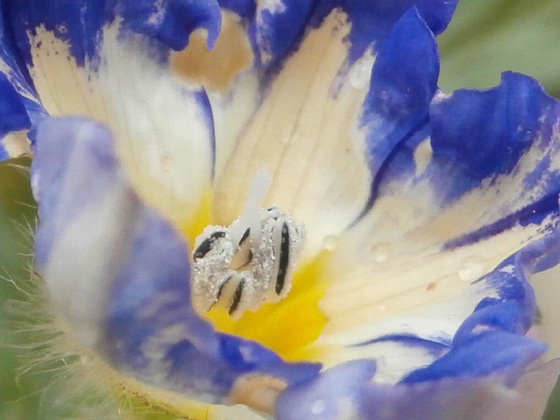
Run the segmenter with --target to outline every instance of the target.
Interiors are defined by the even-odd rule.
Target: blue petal
[[[519,304],[515,301],[495,302],[490,302],[483,300],[478,306],[477,310],[461,325],[454,336],[453,343],[454,347],[468,341],[472,338],[473,334],[476,335],[476,330],[481,329],[485,332],[492,330],[501,330],[516,334],[524,334],[527,330],[527,326],[522,322],[520,314],[521,309]]]
[[[55,119],[48,117],[42,121],[36,134],[37,142],[35,153],[36,158],[32,161],[32,185],[35,198],[39,203],[39,216],[42,222],[37,231],[35,247],[35,261],[39,268],[45,267],[48,262],[53,243],[69,224],[88,206],[98,201],[117,180],[118,164],[111,151],[112,145],[111,134],[106,128],[82,118]],[[68,186],[70,180],[75,183]],[[76,141],[80,136],[83,141]]]
[[[164,3],[147,0],[118,0],[116,8],[118,14],[123,16],[125,27],[135,32],[140,33],[158,40],[175,50],[182,50],[187,46],[190,34],[196,29],[202,28],[208,31],[207,45],[212,49],[218,38],[221,26],[221,19],[219,6],[217,0],[171,0]]]
[[[360,0],[355,1],[341,0],[323,0],[318,2],[316,12],[319,19],[326,17],[332,9],[339,7],[347,13],[352,26],[350,37],[351,46],[350,55],[351,62],[361,56],[372,43],[376,44],[383,40],[392,30],[395,24],[407,10],[416,7],[434,34],[439,34],[446,28],[455,10],[458,1],[426,0],[382,0],[378,1]]]
[[[313,4],[313,0],[283,0],[269,8],[266,7],[258,8],[255,17],[252,19],[249,31],[255,50],[259,65],[272,65],[277,63],[285,56],[287,52],[292,51],[307,22]]]
[[[460,419],[479,420],[505,419],[514,420],[538,420],[544,411],[548,396],[553,387],[560,368],[558,362],[546,365],[541,369],[523,376],[515,390],[508,390],[504,383],[504,377],[510,373],[507,369],[499,374],[482,378],[451,378],[418,384],[379,385],[371,382],[375,372],[374,367],[363,360],[340,365],[324,372],[317,380],[291,386],[278,399],[276,414],[278,420],[440,420],[456,420]]]
[[[84,65],[86,59],[95,56],[100,38],[100,29],[111,17],[107,15],[106,5],[105,1],[92,2],[87,0],[59,0],[46,2],[39,0],[3,0],[3,7],[6,13],[5,20],[11,25],[18,46],[26,63],[31,64],[31,58],[28,31],[33,32],[38,26],[44,26],[46,30],[53,31],[57,37],[69,43],[71,53],[80,65]]]
[[[365,211],[372,205],[376,197],[379,178],[375,177],[399,142],[407,141],[413,133],[427,123],[429,106],[436,91],[439,72],[439,57],[435,40],[430,30],[414,8],[406,13],[397,23],[394,29],[382,45],[373,68],[371,80],[371,88],[364,104],[361,120],[368,133],[367,144],[370,160],[370,167],[374,178],[371,195]]]
[[[30,129],[31,123],[27,111],[23,103],[23,98],[17,93],[5,74],[0,73],[0,139],[10,132],[19,130]],[[10,157],[0,141],[0,160],[4,160]]]
[[[131,253],[114,283],[106,321],[107,327],[103,351],[114,366],[150,384],[186,395],[207,399],[204,395],[211,394],[213,398],[208,402],[223,402],[233,387],[236,379],[245,374],[266,374],[291,382],[313,377],[317,372],[317,367],[310,364],[287,365],[275,354],[255,343],[233,336],[216,333],[208,323],[199,318],[190,305],[189,278],[190,274],[189,257],[184,241],[171,226],[152,211],[147,210],[141,217]]]
[[[69,44],[71,53],[81,67],[87,62],[96,62],[102,38],[101,29],[109,23],[113,22],[117,16],[122,19],[123,29],[142,34],[159,41],[171,49],[179,50],[186,47],[190,33],[199,27],[208,30],[208,46],[213,46],[218,38],[221,24],[219,5],[216,0],[202,0],[198,1],[182,0],[172,0],[164,2],[155,2],[151,0],[105,0],[101,1],[79,0],[59,0],[46,2],[41,0],[3,0],[6,13],[6,21],[11,23],[18,45],[26,63],[32,64],[28,34],[28,30],[32,33],[41,26]]]
[[[461,204],[461,200],[477,192],[495,195],[491,206],[480,205],[468,220],[464,218],[465,231],[448,239],[445,248],[450,249],[475,243],[516,227],[532,224],[554,225],[553,219],[558,215],[558,194],[560,190],[560,168],[558,164],[559,144],[554,141],[560,116],[560,105],[557,100],[545,94],[539,84],[528,76],[505,72],[501,85],[488,91],[460,90],[450,96],[436,95],[430,106],[429,123],[411,137],[398,144],[385,161],[379,175],[378,195],[406,195],[413,201],[423,199],[410,193],[411,189],[433,194],[432,209],[425,209],[427,218]],[[430,156],[422,168],[414,156],[421,146],[425,146],[429,139]]]
[[[560,106],[557,100],[545,94],[539,84],[529,77],[512,73],[504,73],[501,86],[485,92],[469,91],[459,91],[447,99],[432,105],[432,144],[434,152],[434,172],[429,175],[435,179],[445,168],[448,178],[438,181],[439,196],[443,203],[449,204],[486,182],[490,189],[500,175],[508,175],[515,179],[516,190],[500,208],[499,216],[465,235],[454,239],[445,245],[450,248],[475,242],[517,225],[523,226],[532,223],[540,223],[548,216],[558,214],[558,194],[560,190],[560,170],[555,163],[560,152],[559,146],[554,140],[560,115]],[[523,164],[530,159],[537,160],[537,164],[523,172]],[[509,188],[514,189],[511,182]]]
[[[267,384],[272,380],[287,384],[316,377],[320,366],[308,363],[292,364],[283,362],[277,355],[257,343],[218,333],[192,309],[190,298],[190,269],[188,248],[182,236],[170,223],[140,201],[128,184],[114,153],[112,134],[103,126],[81,118],[46,119],[39,125],[37,148],[32,169],[34,191],[39,203],[41,222],[36,239],[37,265],[46,282],[54,309],[69,322],[79,340],[99,353],[115,368],[148,384],[180,394],[212,402],[232,401],[232,391],[245,403],[258,400],[251,392],[260,392],[261,387],[245,389],[244,377]]]
[[[464,376],[486,376],[504,370],[509,371],[505,382],[511,386],[517,378],[527,367],[541,356],[547,349],[546,345],[524,337],[520,335],[503,332],[491,332],[477,335],[466,343],[462,343],[460,347],[452,349],[449,353],[425,368],[416,370],[403,379],[402,383],[415,383]]]
[[[547,171],[547,160],[557,149],[552,142],[554,126],[560,107],[555,99],[546,95],[536,81],[528,77],[513,73],[504,73],[501,85],[496,88],[486,91],[460,90],[447,99],[435,102],[431,108],[432,144],[435,158],[441,162],[452,161],[464,175],[463,179],[468,182],[458,183],[449,193],[449,200],[464,193],[467,189],[476,187],[486,178],[511,173],[522,157],[536,142],[543,154],[543,165],[527,177],[525,188],[532,188]]]
[[[281,0],[265,6],[256,3],[252,0],[220,0],[220,6],[233,11],[249,21],[249,30],[258,65],[266,68],[280,63],[296,49],[306,26],[319,27],[327,16],[336,8],[347,14],[351,30],[348,40],[350,44],[349,63],[353,62],[364,54],[368,48],[379,45],[392,30],[395,24],[407,10],[416,7],[434,34],[442,32],[449,22],[454,12],[457,1],[427,0],[386,0],[373,2],[365,0],[352,1],[342,0]]]
[[[257,5],[254,0],[218,0],[221,8],[225,9],[230,10],[245,18],[253,17],[256,11]]]
[[[6,16],[6,13],[4,9],[0,9],[0,61],[4,63],[8,68],[3,71],[9,81],[16,87],[20,94],[24,94],[32,97],[34,93],[29,76],[25,71],[25,67],[21,65],[20,58],[18,55],[15,41],[10,24],[10,18]]]
[[[546,95],[534,80],[520,75],[506,74],[502,85],[489,91],[461,91],[449,97],[439,94],[431,101],[429,119],[423,127],[397,144],[380,167],[378,199],[367,214],[339,242],[335,253],[340,252],[340,263],[345,269],[336,292],[323,298],[325,309],[332,319],[351,310],[342,302],[348,301],[353,306],[365,308],[368,300],[361,291],[369,279],[374,287],[394,269],[395,264],[404,264],[399,275],[399,293],[391,302],[396,305],[409,275],[419,298],[433,295],[438,314],[427,297],[425,307],[415,304],[413,308],[404,303],[400,314],[388,307],[378,316],[360,312],[360,317],[347,317],[364,331],[369,316],[372,334],[364,333],[363,342],[357,343],[349,334],[347,343],[351,355],[358,343],[361,352],[371,348],[371,357],[379,357],[381,347],[390,342],[405,352],[423,347],[430,352],[443,346],[450,346],[444,360],[458,362],[472,331],[496,330],[517,347],[518,353],[499,353],[493,361],[495,367],[508,363],[508,357],[534,357],[539,354],[523,336],[533,323],[536,311],[535,296],[527,278],[528,274],[552,266],[560,260],[558,195],[560,191],[559,145],[554,140],[558,135],[560,107],[556,100]],[[389,244],[381,265],[371,259],[371,238],[378,244]],[[381,378],[387,365],[399,366],[393,351],[377,371]],[[393,322],[395,332],[375,331],[376,322]],[[441,322],[428,325],[422,320],[437,315]],[[394,215],[394,222],[387,227],[385,217]],[[463,364],[462,374],[469,375],[468,365]],[[407,270],[407,261],[417,261]],[[416,366],[427,361],[418,357]],[[478,371],[473,360],[472,374]]]
[[[19,61],[17,56],[14,52],[13,38],[9,28],[5,27],[4,13],[0,9],[0,61],[3,65],[3,71],[0,71],[0,140],[13,131],[26,130],[30,129],[33,121],[38,120],[42,115],[44,111],[36,99],[35,93],[29,82],[29,78],[24,67],[19,66]],[[0,161],[12,157],[4,144],[0,141]]]
[[[324,420],[347,419],[358,410],[357,406],[366,390],[371,385],[371,381],[375,373],[375,363],[368,361],[356,361],[339,365],[324,372],[317,380],[298,384],[289,388],[279,397],[276,407],[276,416],[278,420],[307,420],[320,419]]]

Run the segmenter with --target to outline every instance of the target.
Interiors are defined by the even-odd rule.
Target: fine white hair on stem
[[[140,418],[154,410],[149,404],[135,397],[135,392],[118,382],[113,371],[95,355],[88,351],[74,339],[69,328],[55,315],[43,279],[35,272],[32,254],[33,232],[37,220],[26,219],[22,222],[13,220],[14,231],[19,234],[26,266],[26,274],[15,276],[5,270],[0,276],[0,281],[12,286],[15,297],[6,301],[2,308],[6,319],[3,346],[17,355],[18,365],[14,376],[15,386],[25,388],[25,395],[11,402],[14,404],[29,399],[33,404],[39,395],[38,418],[67,420],[74,419],[96,419],[121,420],[125,418]]]

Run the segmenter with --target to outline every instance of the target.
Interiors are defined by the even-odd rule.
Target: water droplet
[[[385,261],[389,258],[393,248],[391,243],[386,241],[381,241],[373,246],[371,250],[371,255],[374,262],[380,263]]]
[[[160,158],[160,167],[163,172],[169,172],[172,168],[174,162],[172,157],[168,155],[162,155]]]
[[[339,238],[335,235],[328,235],[323,239],[322,244],[323,248],[327,250],[331,251],[335,249],[338,243]]]
[[[311,405],[311,413],[317,416],[321,414],[325,411],[326,407],[326,405],[325,401],[321,399],[316,399]]]
[[[469,256],[463,260],[458,271],[458,275],[460,279],[465,282],[471,282],[476,280],[483,276],[487,271],[486,264],[482,258],[475,256]]]
[[[412,328],[410,324],[405,323],[401,325],[401,332],[406,333],[408,333],[412,331]]]

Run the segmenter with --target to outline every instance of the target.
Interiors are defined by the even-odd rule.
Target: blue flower
[[[547,346],[527,336],[536,316],[536,302],[527,276],[556,264],[560,255],[558,196],[560,189],[559,128],[560,105],[528,77],[506,72],[500,86],[488,91],[463,90],[447,95],[438,90],[438,54],[434,37],[447,26],[455,7],[455,1],[427,0],[287,0],[255,1],[3,0],[0,33],[1,157],[7,158],[23,152],[29,139],[33,155],[32,184],[39,207],[40,224],[36,234],[35,260],[53,310],[69,338],[83,347],[121,390],[180,415],[201,418],[211,410],[215,419],[227,412],[204,404],[240,404],[279,420],[342,419],[480,419],[503,418],[537,419],[560,367],[554,361],[538,372],[523,373],[545,353]]]

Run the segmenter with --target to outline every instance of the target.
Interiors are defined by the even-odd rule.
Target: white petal
[[[376,202],[370,213],[358,224],[340,237],[331,257],[328,269],[329,277],[321,307],[329,320],[317,342],[318,346],[334,346],[329,356],[331,363],[362,357],[384,358],[388,366],[384,376],[398,378],[400,353],[397,348],[388,353],[378,344],[357,348],[349,347],[389,334],[413,334],[425,339],[443,343],[450,341],[459,326],[484,297],[499,297],[499,285],[491,285],[484,281],[477,281],[495,268],[508,257],[533,241],[544,236],[550,227],[556,223],[553,216],[538,224],[519,225],[462,246],[445,248],[444,243],[495,221],[505,209],[514,211],[530,202],[530,197],[522,197],[519,202],[509,203],[516,196],[507,190],[516,188],[516,178],[506,176],[488,186],[471,192],[447,208],[439,208],[437,196],[428,184],[399,185],[400,193],[387,191]],[[514,266],[505,266],[502,271],[513,270]],[[418,363],[422,364],[425,358],[419,354]]]
[[[140,36],[119,37],[117,25],[104,28],[99,63],[86,63],[85,68],[79,67],[69,52],[67,44],[45,29],[38,28],[36,35],[31,37],[33,64],[30,71],[36,87],[46,109],[54,115],[80,114],[89,116],[105,123],[113,130],[119,155],[133,183],[146,200],[160,209],[178,225],[183,226],[198,210],[203,197],[208,191],[212,169],[212,124],[196,95],[202,92],[199,86],[187,83],[155,59],[149,45]]]
[[[348,76],[352,69],[347,64],[348,47],[345,40],[349,27],[342,12],[338,11],[329,16],[320,28],[310,30],[300,47],[286,62],[272,83],[266,97],[240,137],[218,181],[214,209],[217,222],[226,225],[238,217],[244,207],[252,180],[259,169],[264,169],[272,175],[274,181],[265,201],[265,205],[278,205],[305,224],[309,233],[307,254],[312,255],[320,249],[323,238],[340,233],[353,221],[364,207],[370,188],[371,176],[366,162],[364,134],[359,132],[357,121],[368,86],[353,87]],[[363,67],[363,61],[354,65]]]

